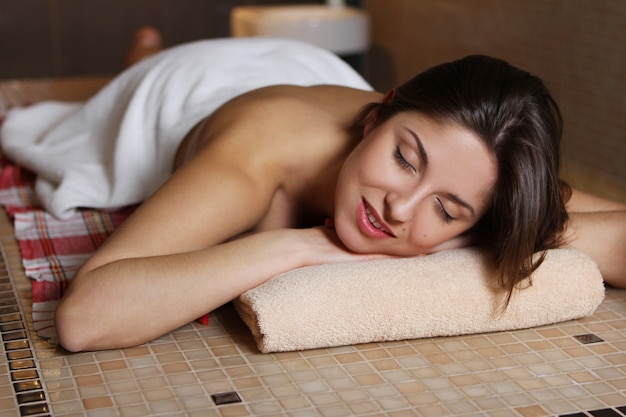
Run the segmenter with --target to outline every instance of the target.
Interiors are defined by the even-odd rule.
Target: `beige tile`
[[[550,414],[544,410],[541,406],[537,405],[532,405],[534,406],[531,406],[516,408],[516,411],[523,417],[540,417],[547,416]]]
[[[44,381],[51,410],[59,417],[132,415],[245,416],[366,416],[478,415],[522,417],[566,414],[577,411],[626,405],[623,394],[626,389],[626,329],[619,328],[626,313],[625,292],[608,290],[606,300],[596,314],[587,319],[520,331],[362,345],[275,354],[259,354],[249,340],[236,334],[247,331],[232,309],[218,310],[211,325],[206,329],[193,324],[149,344],[135,348],[73,355],[51,349],[43,344],[36,344],[39,371]],[[13,409],[15,405],[10,379],[0,380],[0,411]],[[216,406],[210,395],[234,391],[240,395],[241,403]],[[571,336],[589,332],[593,327],[606,342],[584,345]],[[9,369],[0,361],[0,369]]]
[[[91,410],[95,409],[111,407],[113,404],[111,398],[107,397],[95,397],[93,398],[87,398],[83,399],[83,403],[86,410]]]
[[[442,405],[436,404],[431,405],[422,405],[424,406],[418,405],[416,406],[416,410],[419,414],[423,415],[432,416],[441,416],[448,415],[447,411]]]
[[[243,417],[251,415],[244,405],[234,405],[227,407],[223,407],[219,409],[220,415],[223,417]]]
[[[234,381],[234,383],[235,387],[239,390],[246,389],[257,388],[262,386],[262,383],[260,379],[256,377],[251,377],[247,378],[241,378]]]
[[[306,398],[296,397],[286,398],[279,401],[281,408],[286,411],[302,409],[309,408],[311,405]]]

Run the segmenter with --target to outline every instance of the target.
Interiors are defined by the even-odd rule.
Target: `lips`
[[[389,238],[394,236],[382,220],[377,212],[363,199],[358,208],[358,214],[357,216],[358,224],[361,230],[366,236],[377,239]]]

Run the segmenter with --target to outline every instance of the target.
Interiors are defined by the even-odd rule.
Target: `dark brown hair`
[[[527,277],[544,261],[545,250],[558,246],[560,236],[568,219],[564,204],[572,190],[559,180],[560,146],[562,131],[562,119],[558,106],[540,79],[501,60],[475,54],[453,62],[442,64],[425,71],[398,87],[390,98],[380,103],[372,103],[364,107],[355,120],[355,127],[361,127],[374,118],[376,125],[403,111],[416,111],[440,121],[453,122],[471,131],[482,139],[497,161],[498,176],[490,209],[474,228],[483,236],[493,255],[500,285],[508,291],[507,304],[516,285]]]

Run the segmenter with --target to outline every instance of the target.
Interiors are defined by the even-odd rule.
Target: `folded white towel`
[[[510,330],[543,325],[587,316],[593,313],[604,297],[603,281],[597,266],[585,253],[570,249],[551,249],[546,259],[532,276],[532,286],[527,282],[515,291],[506,311],[502,309],[506,294],[496,288],[487,255],[476,249],[456,249],[423,257],[321,265],[302,268],[279,275],[264,284],[245,293],[234,304],[241,317],[251,330],[261,352],[289,351],[373,342]]]
[[[283,84],[302,85],[333,84],[372,90],[356,71],[332,53],[302,42],[279,39],[255,38],[234,38],[201,41],[170,49],[144,61],[126,71],[85,104],[48,102],[10,111],[0,133],[3,154],[38,174],[35,192],[44,208],[58,217],[69,217],[77,207],[114,208],[141,202],[158,188],[171,174],[176,150],[180,142],[192,127],[226,101],[245,92],[268,85]]]

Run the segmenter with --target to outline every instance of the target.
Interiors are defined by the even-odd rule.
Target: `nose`
[[[385,198],[385,219],[391,223],[404,223],[412,220],[415,215],[418,206],[423,198],[420,192],[414,191],[412,192],[407,192],[403,193],[395,192],[389,192]]]

